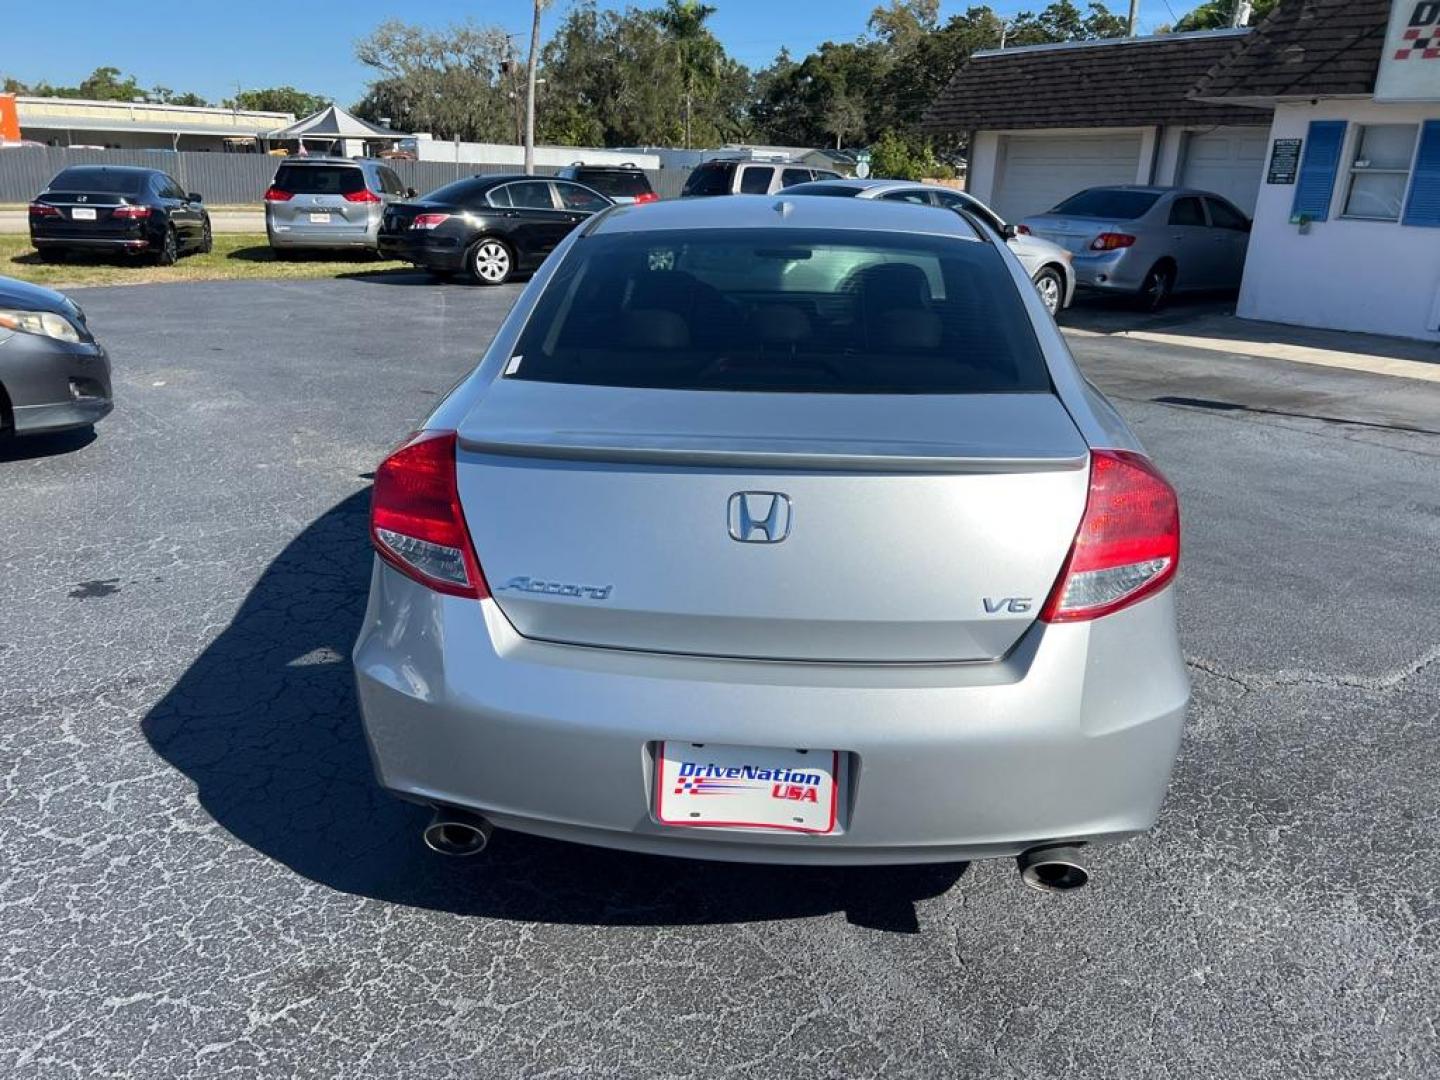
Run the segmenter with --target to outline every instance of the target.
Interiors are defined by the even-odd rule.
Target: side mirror
[[[1003,228],[1002,233],[1002,237],[1008,241],[1014,239],[1020,234],[1016,226],[1011,223],[1006,223]]]
[[[414,198],[418,196],[418,192],[416,188],[412,187],[407,187],[405,190],[405,194],[406,198]]]
[[[198,193],[192,192],[187,194],[186,198],[189,202],[199,203],[203,202],[203,197]]]

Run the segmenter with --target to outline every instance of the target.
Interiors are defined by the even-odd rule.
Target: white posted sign
[[[1388,102],[1411,101],[1440,101],[1440,0],[1392,0],[1392,9],[1374,94],[1375,100]]]

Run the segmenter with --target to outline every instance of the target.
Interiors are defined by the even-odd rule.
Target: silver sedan
[[[880,179],[838,179],[800,184],[784,189],[785,193],[902,202],[972,213],[1001,235],[1031,278],[1047,309],[1054,315],[1069,305],[1074,295],[1076,280],[1071,264],[1072,254],[1058,244],[1021,232],[1009,225],[984,203],[967,193],[936,184]]]
[[[1177,495],[1109,404],[1082,376],[1036,291],[994,233],[957,214],[784,196],[673,201],[610,209],[570,234],[534,276],[475,369],[376,473],[370,522],[376,556],[368,607],[354,655],[363,719],[381,785],[436,809],[425,838],[439,852],[477,852],[496,827],[608,847],[709,859],[783,863],[884,864],[1017,856],[1025,882],[1060,890],[1086,882],[1084,844],[1132,835],[1155,822],[1180,739],[1189,690],[1177,636],[1173,585],[1180,553]]]
[[[1151,310],[1161,307],[1174,292],[1237,289],[1241,283],[1250,233],[1251,221],[1229,201],[1213,193],[1191,189],[1135,186],[1097,187],[1079,192],[1046,213],[1025,218],[1018,227],[1032,235],[1061,245],[1073,254],[1073,263],[1080,288],[1132,294]]]

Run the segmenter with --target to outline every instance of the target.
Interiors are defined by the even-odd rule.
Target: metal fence
[[[84,150],[44,147],[28,147],[0,150],[0,203],[25,203],[44,188],[54,175],[67,166],[81,164],[139,166],[160,169],[172,175],[185,191],[199,193],[210,204],[258,204],[283,159],[259,154],[244,154],[131,150]],[[521,171],[515,165],[435,162],[394,161],[389,163],[404,183],[423,194],[463,176]],[[644,170],[661,198],[678,197],[689,169]],[[537,166],[536,173],[552,176],[559,168]]]

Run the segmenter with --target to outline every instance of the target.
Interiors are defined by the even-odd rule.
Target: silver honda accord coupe
[[[1173,583],[1180,555],[1177,495],[1106,400],[1082,377],[1024,270],[997,236],[971,219],[902,203],[780,197],[677,201],[608,210],[568,236],[530,281],[478,366],[377,470],[370,526],[376,557],[367,614],[353,654],[365,727],[381,785],[436,810],[424,837],[434,849],[463,855],[483,848],[495,827],[602,846],[699,858],[777,863],[886,864],[1017,857],[1026,883],[1060,891],[1087,881],[1085,845],[1138,833],[1154,823],[1178,746],[1190,689],[1177,640]]]

